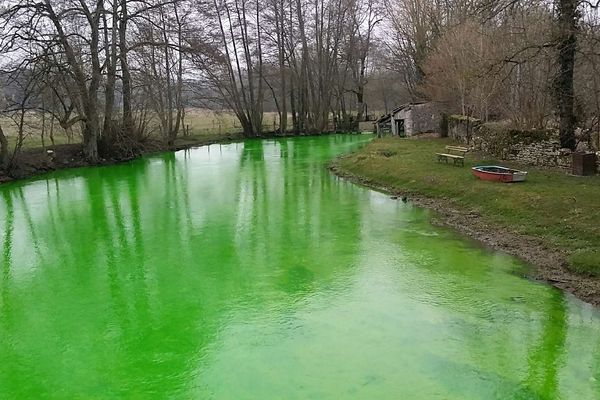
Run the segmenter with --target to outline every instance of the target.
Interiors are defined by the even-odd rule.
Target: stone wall
[[[484,136],[477,135],[474,139],[473,144],[481,150],[505,160],[515,161],[520,164],[550,167],[557,167],[567,169],[571,168],[572,155],[570,149],[561,149],[560,143],[557,137],[552,137],[544,140],[528,142],[526,141],[518,141],[503,145],[499,152],[497,148],[493,149],[494,145]]]
[[[447,118],[447,129],[448,137],[461,142],[466,143],[470,143],[474,131],[482,124],[481,120],[475,118],[459,115],[449,115]]]
[[[520,164],[562,168],[570,171],[572,167],[572,153],[570,149],[561,149],[558,132],[550,130],[520,130],[511,128],[505,124],[499,123],[484,123],[479,120],[462,116],[448,116],[448,135],[453,139],[469,145],[473,149],[481,151],[503,160],[515,161]],[[600,172],[600,152],[598,152],[598,169]]]

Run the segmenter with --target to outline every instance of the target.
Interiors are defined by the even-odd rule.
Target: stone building
[[[383,116],[376,121],[376,131],[380,136],[388,131],[393,135],[401,137],[412,136],[420,133],[439,132],[442,120],[442,115],[439,104],[433,102],[423,102],[419,103],[409,103],[401,106],[395,109],[390,113]]]

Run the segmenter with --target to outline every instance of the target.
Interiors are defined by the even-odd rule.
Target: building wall
[[[393,114],[392,132],[396,135],[398,134],[395,121],[402,119],[404,120],[404,128],[406,136],[412,136],[420,133],[433,132],[439,132],[442,118],[441,112],[439,107],[436,103],[430,102],[428,103],[409,105]]]
[[[431,102],[422,104],[411,106],[412,110],[411,129],[411,134],[425,133],[430,132],[439,132],[442,119],[440,108],[436,103]]]

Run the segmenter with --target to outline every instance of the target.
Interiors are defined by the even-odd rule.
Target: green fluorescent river
[[[212,146],[149,157],[117,166],[61,171],[33,180],[0,186],[0,399],[570,399],[600,399],[600,312],[552,287],[522,279],[525,266],[509,256],[486,250],[448,230],[432,226],[428,212],[334,177],[324,167],[331,158],[364,145],[371,137],[352,135],[258,141]]]

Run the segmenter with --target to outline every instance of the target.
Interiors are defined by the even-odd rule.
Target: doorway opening
[[[405,120],[403,119],[397,119],[399,120],[395,120],[396,126],[396,131],[399,137],[404,137],[406,136],[405,131]]]

